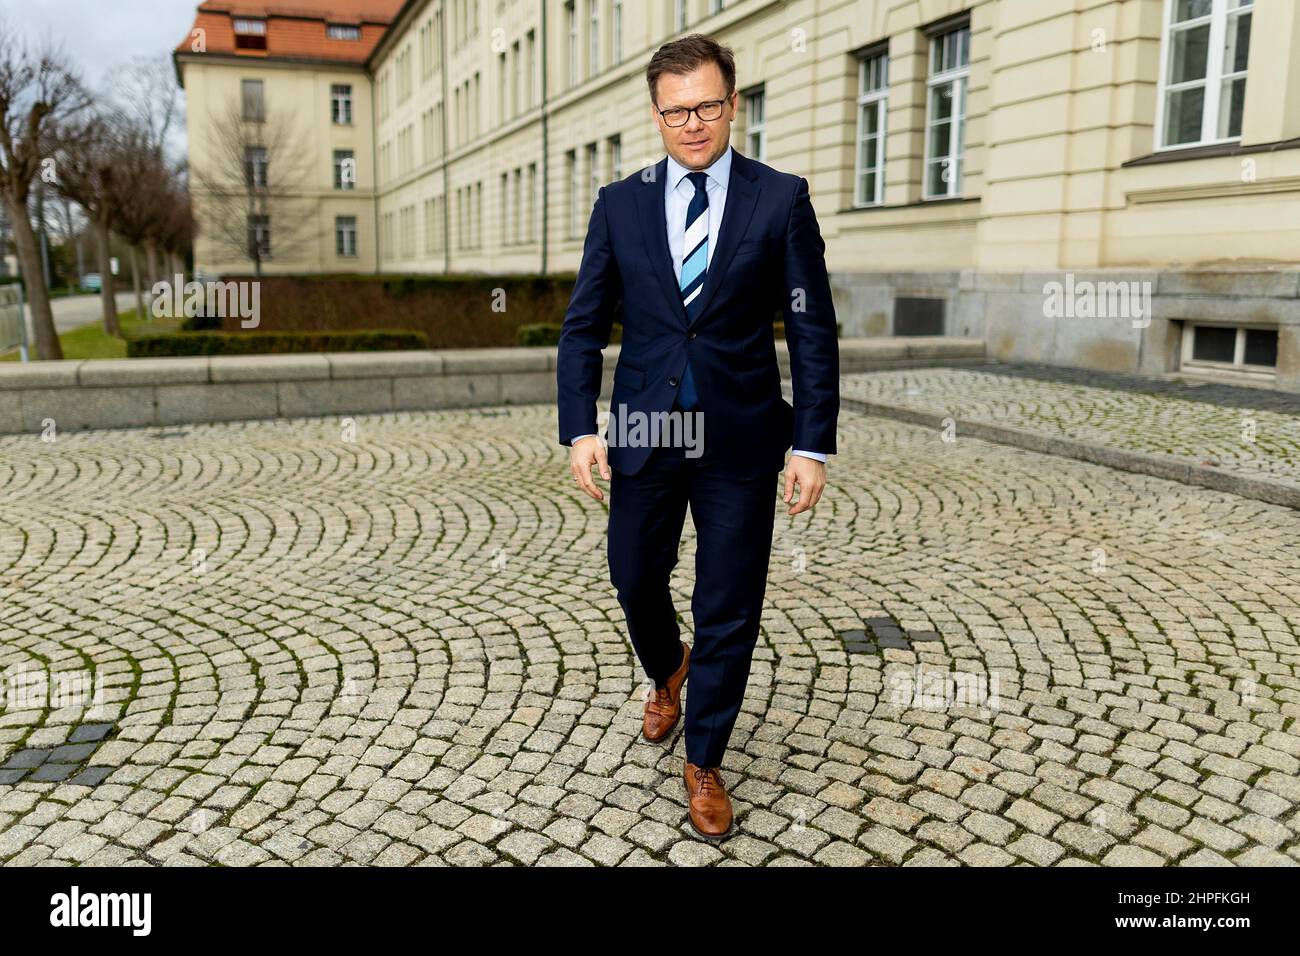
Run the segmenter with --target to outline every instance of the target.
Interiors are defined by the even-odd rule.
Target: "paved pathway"
[[[810,521],[778,517],[764,628],[725,774],[736,799],[740,834],[716,847],[691,837],[684,821],[680,731],[666,747],[637,741],[642,685],[606,574],[604,509],[572,488],[549,406],[358,417],[354,442],[330,419],[65,435],[49,445],[32,436],[0,437],[0,670],[26,671],[0,721],[0,862],[30,863],[419,864],[1260,864],[1300,862],[1300,703],[1300,513],[1249,499],[963,438],[946,445],[931,430],[845,412],[832,485]],[[688,626],[691,538],[673,579]],[[50,670],[62,699],[53,707],[39,697]],[[94,671],[100,704],[75,680]]]
[[[841,387],[845,397],[1027,430],[1224,470],[1241,476],[1264,477],[1300,487],[1300,398],[1261,390],[1220,386],[1201,387],[1153,382],[1135,383],[1127,378],[1070,371],[1008,367],[1004,369],[928,368],[845,375]]]

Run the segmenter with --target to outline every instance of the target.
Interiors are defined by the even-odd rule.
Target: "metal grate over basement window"
[[[895,336],[944,335],[946,299],[939,298],[898,296],[894,301],[893,331]]]

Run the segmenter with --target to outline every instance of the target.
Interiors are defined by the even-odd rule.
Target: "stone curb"
[[[888,418],[938,430],[948,418],[954,420],[958,434],[1041,453],[1079,460],[1116,469],[1180,482],[1300,510],[1300,488],[1270,479],[1244,476],[1168,457],[1154,456],[1062,437],[1052,436],[985,422],[966,420],[906,407],[841,396],[842,406],[871,415]]]
[[[61,431],[101,428],[153,427],[226,421],[360,414],[554,402],[556,395],[556,348],[542,347],[198,357],[18,363],[0,363],[0,434],[39,434],[50,422]],[[856,372],[905,367],[985,363],[985,343],[977,338],[931,337],[841,339],[841,371]],[[620,349],[615,345],[604,350],[602,398],[609,395]],[[777,359],[783,377],[789,376],[789,356],[785,341],[777,341]]]

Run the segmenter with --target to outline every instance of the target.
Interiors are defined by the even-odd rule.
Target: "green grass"
[[[141,322],[136,316],[136,310],[132,309],[118,314],[119,322],[124,338],[111,337],[104,332],[101,320],[61,334],[59,338],[65,359],[98,359],[125,358],[127,354],[125,338],[142,335],[179,331],[181,319],[149,319]],[[0,357],[0,361],[19,361],[19,353],[15,350]],[[35,360],[34,349],[31,356]]]

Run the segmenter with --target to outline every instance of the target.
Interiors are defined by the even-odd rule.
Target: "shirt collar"
[[[724,189],[728,187],[732,158],[733,147],[729,145],[722,155],[710,166],[703,171]],[[669,189],[676,190],[685,176],[692,171],[677,162],[670,153],[667,157],[667,170]]]

